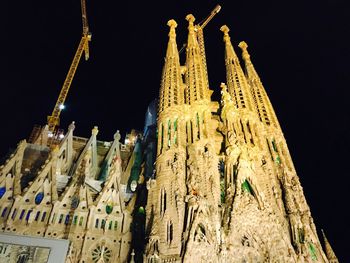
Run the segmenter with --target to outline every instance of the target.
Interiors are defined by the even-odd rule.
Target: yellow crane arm
[[[197,26],[200,26],[203,30],[204,28],[217,13],[219,13],[220,9],[221,11],[221,6],[219,5],[217,5],[212,11],[210,15]]]
[[[48,125],[49,131],[54,132],[55,128],[59,125],[59,117],[70,87],[77,68],[81,57],[83,52],[87,49],[88,51],[88,43],[90,38],[89,35],[84,36],[83,34],[78,47],[69,70],[57,100],[54,108],[51,115],[47,118]]]
[[[209,88],[209,81],[207,76],[208,76],[206,60],[205,47],[204,42],[203,29],[221,9],[221,5],[217,5],[212,11],[209,16],[200,23],[195,27],[197,34],[198,43],[199,43],[200,52],[202,59],[203,67],[204,65],[206,83]]]
[[[199,39],[199,43],[201,50],[202,56],[204,56],[205,58],[204,49],[203,30],[204,28],[221,9],[221,5],[217,5],[211,12],[209,16],[201,21],[200,23],[196,25],[195,29],[197,32],[198,37]],[[186,43],[185,42],[179,51],[179,54],[183,53],[182,52],[186,47]]]
[[[85,60],[89,60],[89,41],[91,41],[91,36],[88,25],[86,9],[85,0],[81,0],[82,21],[83,27],[83,34],[74,57],[72,63],[70,67],[56,103],[51,115],[47,117],[47,122],[49,131],[53,133],[60,122],[60,119],[59,119],[62,108],[63,109],[66,98],[73,79],[79,63],[83,52],[85,53]]]
[[[89,31],[88,21],[87,16],[85,0],[81,0],[81,6],[82,18],[83,32],[83,36],[89,37],[88,38],[89,42],[91,39],[91,34]],[[84,46],[85,60],[88,60],[89,58],[89,51],[88,40]]]
[[[81,0],[81,5],[82,19],[83,31],[83,35],[88,35],[89,33],[89,29],[87,17],[86,7],[85,0]]]

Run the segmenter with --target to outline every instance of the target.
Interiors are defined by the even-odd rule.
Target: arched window
[[[2,212],[1,217],[5,217],[6,216],[7,208],[8,207],[5,207]]]
[[[19,219],[22,220],[22,218],[23,218],[26,211],[26,210],[23,209],[21,212]]]
[[[276,139],[272,139],[272,143],[273,149],[275,152],[278,152],[277,147],[275,140]]]
[[[35,221],[38,221],[39,220],[40,212],[41,211],[37,211],[35,218]]]
[[[177,145],[177,118],[174,122],[174,144]]]
[[[56,218],[56,213],[54,213],[52,217],[51,223],[54,223]]]
[[[13,220],[14,220],[17,213],[17,209],[15,208],[13,211],[11,218]]]
[[[170,243],[172,242],[173,238],[173,224],[170,220],[168,223],[167,221],[167,242]]]
[[[168,137],[168,147],[172,146],[171,145],[171,122],[172,121],[168,120],[168,129],[167,133]]]
[[[196,113],[196,120],[197,134],[197,138],[200,139],[200,122],[199,115],[200,114]]]
[[[191,135],[190,139],[190,143],[193,143],[193,124],[191,120],[190,125],[190,137]]]
[[[43,212],[42,219],[41,217],[41,221],[42,223],[45,219],[47,212]]]
[[[64,215],[62,214],[60,214],[58,223],[61,224],[63,220]]]
[[[26,221],[29,221],[31,213],[32,213],[32,210],[29,210],[26,216]]]
[[[160,193],[160,213],[161,215],[164,214],[164,213],[166,209],[166,198],[167,200],[166,192],[164,188],[163,187]]]
[[[102,219],[101,224],[101,229],[104,229],[105,228],[106,220],[104,219]]]
[[[161,124],[160,133],[160,153],[162,152],[163,148],[164,133],[164,128],[163,124]]]

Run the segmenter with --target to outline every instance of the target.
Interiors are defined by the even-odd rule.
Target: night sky
[[[248,44],[252,60],[261,78],[276,112],[285,136],[317,228],[324,229],[340,262],[350,262],[350,254],[346,251],[349,241],[349,173],[346,167],[349,163],[349,102],[350,20],[348,16],[350,12],[345,0],[273,1],[191,1],[177,0],[165,1],[161,4],[151,1],[129,1],[125,4],[118,1],[87,1],[88,18],[92,36],[89,61],[81,61],[66,101],[66,109],[61,115],[61,128],[66,129],[71,121],[76,121],[75,135],[89,137],[94,124],[99,127],[98,140],[112,140],[114,132],[119,129],[123,136],[133,128],[142,130],[147,106],[158,95],[161,74],[168,37],[167,21],[173,18],[178,22],[177,41],[180,48],[187,38],[187,26],[186,15],[191,12],[199,22],[207,16],[217,3],[222,4],[222,11],[204,28],[210,85],[214,92],[214,98],[219,99],[220,82],[226,81],[224,61],[224,45],[219,27],[226,23],[230,28],[231,39],[239,55],[238,43],[244,39]],[[1,33],[0,86],[2,91],[0,107],[1,129],[0,156],[4,156],[10,148],[15,148],[18,141],[28,137],[34,124],[45,124],[46,116],[51,113],[81,36],[80,0],[58,1],[37,0],[33,1],[6,1],[0,11]]]

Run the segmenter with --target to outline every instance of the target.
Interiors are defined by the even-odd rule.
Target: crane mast
[[[82,37],[79,44],[70,67],[62,87],[54,108],[51,115],[47,117],[47,121],[48,129],[52,136],[60,122],[60,115],[61,111],[64,107],[64,103],[66,99],[67,95],[73,79],[81,58],[84,51],[85,55],[85,60],[89,60],[89,41],[91,41],[91,34],[89,31],[87,16],[85,0],[81,0],[82,22],[83,28]]]

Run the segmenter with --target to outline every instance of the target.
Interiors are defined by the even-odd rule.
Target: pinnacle
[[[92,130],[92,135],[95,135],[95,137],[98,133],[98,128],[99,127],[95,126],[94,127]]]
[[[224,34],[224,41],[228,43],[230,42],[230,37],[228,33],[230,30],[228,26],[227,25],[223,25],[223,27],[222,25],[220,29]]]
[[[116,130],[118,131],[114,134],[113,138],[115,138],[113,139],[119,141],[121,137],[119,130]]]
[[[238,46],[241,48],[242,52],[242,56],[244,60],[250,61],[250,56],[247,50],[248,46],[246,42],[245,41],[241,41]]]
[[[173,19],[172,19],[168,21],[167,24],[170,28],[176,28],[177,26],[177,24],[175,20]]]
[[[175,29],[177,26],[177,24],[175,20],[172,19],[168,21],[167,24],[170,28],[169,36],[171,39],[175,39],[176,35]]]
[[[70,124],[68,129],[71,130],[75,128],[75,121],[71,121],[73,122]]]
[[[195,17],[191,14],[189,14],[186,16],[186,20],[190,22],[189,23],[193,25],[194,20],[195,22]]]
[[[241,41],[238,46],[243,50],[246,50],[248,46],[246,42],[245,41]]]
[[[226,25],[222,25],[224,26],[221,26],[220,30],[226,35],[228,35],[228,33],[230,30],[228,26]]]

